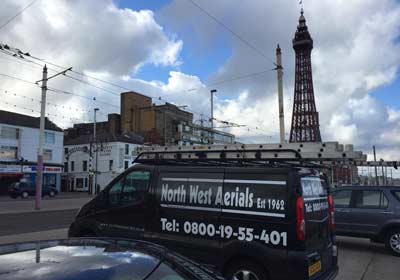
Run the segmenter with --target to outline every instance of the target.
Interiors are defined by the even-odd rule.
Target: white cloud
[[[11,24],[1,31],[4,41],[40,57],[44,57],[63,65],[72,66],[93,76],[112,81],[153,97],[156,103],[159,96],[178,105],[189,105],[190,110],[209,116],[209,89],[205,84],[273,68],[272,63],[232,36],[187,1],[174,1],[157,14],[162,23],[156,22],[154,13],[148,10],[136,11],[117,8],[111,0],[96,1],[92,0],[69,1],[56,0],[52,1],[39,1]],[[314,89],[320,118],[323,141],[338,140],[345,143],[354,143],[358,148],[369,149],[374,143],[385,155],[399,158],[400,111],[392,107],[387,107],[370,95],[371,91],[394,81],[400,62],[400,48],[398,39],[400,35],[400,4],[394,0],[362,0],[346,1],[310,0],[305,3],[305,14],[310,32],[314,40],[313,63]],[[199,0],[198,3],[274,61],[276,43],[280,43],[283,52],[286,132],[290,131],[291,114],[294,77],[294,52],[291,46],[299,15],[299,8],[292,0],[246,1],[237,6],[232,4],[230,0]],[[271,71],[264,74],[215,86],[218,90],[215,100],[215,117],[250,127],[231,129],[243,141],[254,142],[277,141],[278,132],[276,72]],[[156,80],[144,81],[135,78],[135,73],[146,64],[177,67],[185,63],[180,56],[185,43],[175,34],[168,34],[163,25],[179,34],[189,33],[188,40],[195,40],[190,55],[215,51],[215,42],[223,40],[230,45],[230,58],[206,81],[202,81],[194,74],[171,71],[167,83]],[[66,79],[60,78],[50,82],[51,86],[65,89],[90,97],[94,96],[111,104],[119,105],[119,97]],[[41,70],[34,65],[26,66],[1,60],[3,67],[0,72],[8,73],[34,81],[41,79]],[[90,108],[101,106],[102,113],[118,112],[118,108],[106,106],[73,96],[49,93],[49,101],[62,103],[68,102],[77,106]],[[39,94],[40,90],[11,80],[0,78],[2,87],[25,93]],[[6,0],[0,12],[0,23],[27,3]],[[90,79],[93,84],[115,92],[122,90]],[[69,115],[70,111],[66,110],[62,114]]]
[[[117,8],[112,0],[79,0],[73,1],[53,0],[51,1],[38,1],[3,29],[1,30],[2,42],[30,53],[40,58],[45,58],[60,65],[73,66],[73,70],[80,71],[97,78],[115,81],[122,77],[122,81],[130,81],[129,76],[137,72],[143,65],[150,64],[161,67],[168,66],[176,66],[181,63],[180,56],[184,43],[173,34],[167,34],[162,27],[156,22],[153,11],[147,10],[135,11]],[[110,104],[119,104],[118,97],[106,92],[60,76],[50,81],[49,86],[76,93],[87,97],[87,99],[69,95],[48,92],[48,99],[53,102],[70,106],[86,108],[92,108],[100,105],[90,101],[93,96]],[[40,79],[42,74],[42,66],[21,62],[0,53],[0,59],[2,66],[0,73],[15,76],[31,81],[36,81]],[[41,89],[3,76],[0,80],[0,87],[21,95],[28,95],[39,98]],[[26,1],[4,0],[0,12],[0,22],[4,22],[26,5]],[[56,109],[49,106],[48,111],[57,123],[64,126],[72,121],[68,118],[54,118],[54,114],[85,119],[92,118],[91,114],[86,116],[60,108]],[[88,80],[69,72],[69,74],[118,94],[122,90],[92,79]],[[29,107],[39,110],[38,104],[24,104],[23,98],[16,98],[12,101],[20,107]],[[0,108],[16,110],[21,113],[33,113],[27,110],[4,104]],[[49,64],[49,75],[53,74],[61,69]],[[107,112],[119,111],[114,107],[109,106],[103,110]]]
[[[400,157],[398,134],[400,123],[393,121],[400,113],[397,109],[389,109],[370,95],[371,91],[395,81],[400,62],[400,20],[400,3],[394,0],[330,1],[310,0],[305,3],[305,14],[310,33],[314,40],[314,49],[312,55],[315,96],[321,124],[322,138],[326,141],[337,140],[347,143],[353,143],[359,148],[368,148],[375,144],[383,149],[391,149],[391,153]],[[289,0],[255,1],[243,3],[239,6],[229,5],[230,1],[218,1],[204,0],[196,2],[223,22],[243,38],[273,60],[277,42],[282,46],[284,67],[286,132],[290,127],[294,76],[294,53],[291,40],[294,35],[299,15],[299,7]],[[191,37],[208,43],[201,48],[212,51],[212,42],[220,37],[228,38],[232,48],[230,57],[210,79],[210,81],[221,80],[274,67],[271,63],[237,39],[196,8],[183,1],[175,1],[164,11],[164,20],[175,27],[192,30]],[[265,134],[272,133],[276,139],[278,134],[277,115],[276,73],[272,72],[265,75],[223,85],[216,88],[221,92],[228,92],[228,97],[219,106],[218,116],[223,119],[260,126]],[[247,142],[256,139],[250,131],[239,135],[247,134]]]

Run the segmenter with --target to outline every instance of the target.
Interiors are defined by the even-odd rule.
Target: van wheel
[[[386,236],[385,244],[388,249],[390,250],[393,255],[400,257],[400,228],[396,228],[388,232],[388,233]]]
[[[29,194],[27,193],[29,192],[24,192],[26,191],[22,192],[21,197],[23,198],[27,198]]]
[[[244,261],[238,261],[233,263],[233,264],[229,266],[224,276],[225,276],[227,280],[266,280],[268,279],[267,274],[260,266],[252,262]]]

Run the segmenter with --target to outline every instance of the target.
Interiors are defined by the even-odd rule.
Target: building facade
[[[71,128],[64,130],[64,154],[63,158],[64,166],[64,172],[62,178],[62,191],[84,191],[93,192],[92,189],[95,184],[94,176],[96,172],[96,151],[97,153],[97,185],[100,190],[104,188],[109,182],[125,170],[131,166],[136,155],[137,147],[143,144],[143,137],[137,134],[130,132],[123,132],[122,128],[120,115],[116,114],[109,114],[107,121],[96,123],[96,142],[93,138],[94,123],[84,123],[76,124]]]
[[[39,142],[39,132],[40,118],[4,111],[0,111],[0,194],[6,194],[7,190],[11,183],[16,182],[23,178],[29,181],[35,181],[37,168],[37,154]],[[46,118],[45,124],[44,151],[43,160],[44,158],[43,184],[53,186],[60,190],[62,169],[63,165],[63,131],[53,123]]]
[[[63,186],[63,191],[79,191],[86,192],[90,191],[94,183],[95,165],[95,146],[90,143],[74,145],[64,145],[64,163]],[[101,191],[111,181],[125,170],[130,167],[137,154],[136,152],[139,145],[120,141],[115,142],[101,142],[98,146],[97,182],[97,183]]]
[[[178,125],[178,129],[176,137],[178,140],[177,145],[193,145],[214,144],[235,144],[235,136],[229,133],[198,125],[192,123],[186,124],[182,123]]]
[[[152,99],[144,95],[134,92],[126,92],[121,94],[121,132],[133,132],[144,137],[144,143],[151,145],[171,145],[216,144],[230,144],[235,142],[235,136],[231,134],[206,127],[198,126],[193,123],[193,114],[184,110],[180,107],[170,103],[159,105],[152,104]]]

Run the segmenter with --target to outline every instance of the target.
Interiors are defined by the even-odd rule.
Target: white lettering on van
[[[161,197],[161,201],[171,202],[178,203],[182,203],[186,202],[186,190],[183,184],[174,189],[170,188],[169,187],[168,183],[164,183],[166,184],[162,184]]]
[[[217,206],[218,205],[222,205],[223,199],[222,200],[223,196],[222,188],[223,187],[219,186],[217,192],[215,200],[215,203],[213,203]]]
[[[190,192],[189,203],[200,204],[206,204],[211,205],[211,203],[212,189],[210,188],[207,190],[199,190],[199,185],[190,185]]]
[[[236,187],[235,191],[231,192],[226,192],[224,195],[224,204],[225,206],[238,207],[244,207],[249,208],[253,207],[253,193],[250,193],[249,188],[247,187],[245,192],[239,191],[239,187]]]

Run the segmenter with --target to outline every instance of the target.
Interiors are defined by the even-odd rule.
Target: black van
[[[326,180],[316,169],[288,165],[257,164],[253,162],[248,164],[225,161],[221,164],[205,160],[199,162],[189,161],[181,164],[177,161],[150,160],[133,166],[114,180],[94,199],[81,208],[69,230],[69,236],[111,236],[140,239],[159,243],[200,262],[213,265],[229,279],[334,279],[337,273],[337,248],[335,244],[333,209],[333,203]]]

